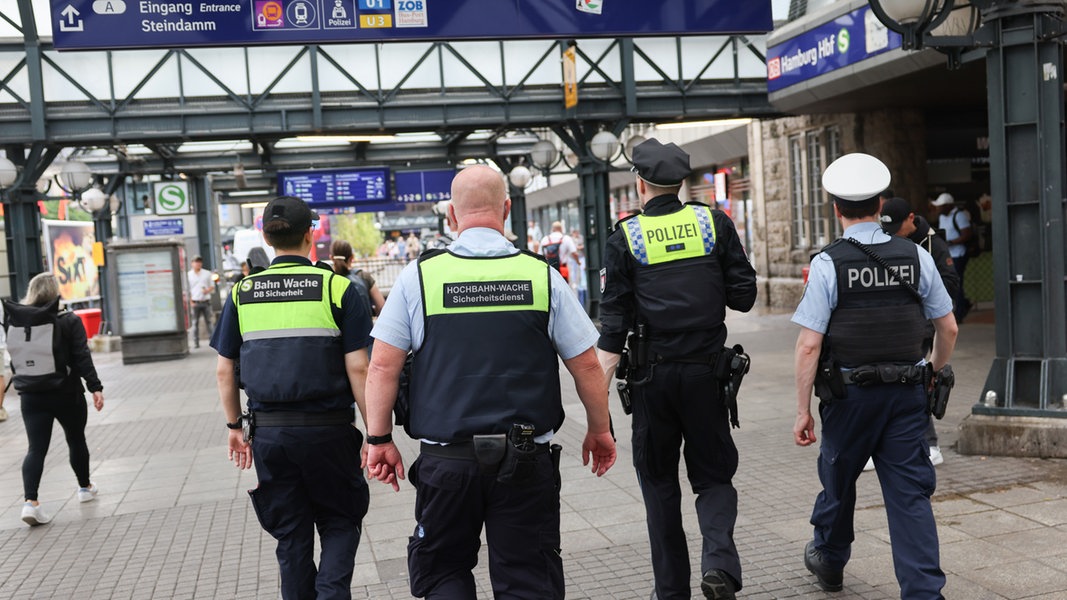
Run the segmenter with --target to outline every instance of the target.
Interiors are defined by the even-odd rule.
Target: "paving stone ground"
[[[215,389],[213,351],[205,345],[181,360],[123,366],[120,353],[95,355],[108,402],[102,413],[90,412],[87,430],[93,479],[102,489],[96,502],[78,504],[61,429],[56,425],[39,496],[54,522],[31,529],[18,519],[22,503],[21,462],[27,447],[17,395],[10,391],[6,402],[11,418],[0,425],[0,599],[125,599],[278,598],[278,579],[273,540],[260,529],[245,493],[256,484],[253,471],[239,472],[226,461],[226,432]],[[792,350],[797,331],[785,314],[730,315],[731,343],[742,343],[754,358],[741,398],[741,429],[734,431],[742,462],[735,479],[741,509],[735,533],[745,577],[741,599],[791,598],[882,599],[899,598],[877,474],[864,474],[859,482],[855,543],[842,594],[823,594],[803,567],[800,555],[812,531],[807,519],[819,487],[816,472],[817,449],[795,447],[791,432],[795,411]],[[948,575],[946,598],[988,599],[1067,598],[1067,461],[957,455],[957,427],[977,399],[993,356],[993,324],[963,324],[954,364],[959,382],[946,418],[937,424],[946,461],[939,468],[934,507],[939,526],[943,567]],[[569,600],[647,599],[652,580],[643,507],[634,476],[628,422],[613,396],[612,408],[619,435],[619,462],[604,478],[594,478],[580,464],[579,448],[585,420],[568,375],[563,375],[568,420],[557,439],[564,447],[561,500],[564,562]],[[371,506],[358,554],[353,587],[353,597],[379,600],[408,597],[405,550],[413,525],[414,490],[405,484],[399,493],[372,481]],[[691,493],[684,491],[693,573],[698,573],[699,547]],[[479,598],[491,598],[487,571],[478,567]],[[414,460],[416,444],[402,440],[406,464]]]

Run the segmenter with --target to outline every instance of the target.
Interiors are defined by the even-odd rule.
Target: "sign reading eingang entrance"
[[[58,50],[209,46],[218,46],[430,40],[648,36],[762,33],[772,30],[770,0],[284,0],[51,0],[53,43]]]

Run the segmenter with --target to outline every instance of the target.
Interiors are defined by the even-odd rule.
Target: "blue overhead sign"
[[[143,230],[146,237],[184,235],[184,225],[182,219],[178,218],[173,219],[167,219],[145,220],[143,223]]]
[[[296,196],[306,201],[312,208],[353,206],[370,203],[387,203],[391,201],[388,184],[389,170],[385,167],[374,168],[279,172],[277,178],[279,195]]]
[[[445,169],[441,170],[411,171],[401,171],[395,172],[395,184],[394,189],[397,202],[403,203],[420,202],[437,202],[451,199],[451,184],[456,172],[452,169]]]
[[[59,50],[284,44],[374,42],[389,41],[644,36],[763,33],[773,29],[770,0],[688,0],[663,3],[645,0],[195,0],[51,0],[53,44]]]
[[[862,7],[828,22],[821,24],[782,43],[769,47],[767,52],[768,92],[774,92],[832,71],[855,64],[869,58],[900,47],[902,43],[901,35],[889,30],[879,21],[869,7]]]

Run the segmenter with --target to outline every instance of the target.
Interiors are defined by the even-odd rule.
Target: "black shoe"
[[[737,587],[732,577],[723,571],[718,569],[713,569],[704,574],[701,584],[701,590],[706,598],[716,600],[735,600],[735,594]]]
[[[808,571],[815,575],[819,586],[823,591],[830,592],[836,592],[843,590],[843,570],[832,568],[826,565],[821,554],[815,547],[813,540],[805,546],[804,563]]]

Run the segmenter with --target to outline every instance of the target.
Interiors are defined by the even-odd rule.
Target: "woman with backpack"
[[[103,388],[97,375],[88,346],[85,329],[79,317],[68,310],[59,310],[60,291],[56,278],[50,273],[41,273],[30,280],[27,293],[20,303],[4,301],[4,324],[12,366],[13,384],[20,396],[22,416],[28,439],[28,450],[22,466],[25,500],[21,515],[22,520],[32,526],[48,523],[52,518],[45,514],[38,500],[38,490],[51,437],[54,420],[58,420],[64,431],[69,449],[70,461],[79,485],[77,495],[79,502],[88,502],[95,498],[99,488],[90,481],[89,454],[85,433],[88,412],[84,396],[83,378],[92,395],[94,408],[99,412],[104,405]]]

